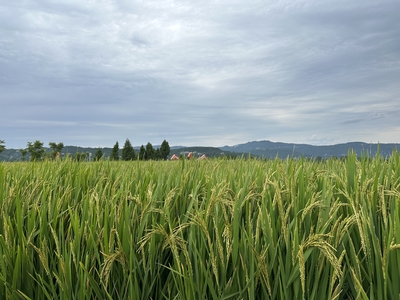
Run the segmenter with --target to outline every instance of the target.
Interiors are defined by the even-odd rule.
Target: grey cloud
[[[341,122],[342,125],[346,125],[351,124],[359,123],[363,121],[363,119],[351,119]]]
[[[38,138],[54,140],[57,133],[65,139],[64,144],[107,145],[130,138],[133,143],[159,142],[165,138],[175,144],[219,145],[259,139],[300,142],[327,143],[363,139],[369,141],[382,138],[393,141],[400,127],[396,112],[400,112],[398,81],[400,74],[400,42],[397,32],[400,22],[397,16],[400,6],[397,1],[384,1],[378,5],[371,1],[330,1],[322,3],[315,1],[246,2],[242,1],[188,1],[184,2],[132,1],[103,2],[93,5],[85,1],[16,1],[0,5],[0,101],[5,118],[0,121],[0,139],[5,139],[8,147]],[[390,136],[379,131],[392,132]]]

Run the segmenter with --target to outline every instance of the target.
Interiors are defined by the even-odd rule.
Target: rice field
[[[400,154],[395,152],[389,157],[358,158],[350,152],[346,160],[329,160],[322,162],[289,159],[264,161],[248,159],[193,161],[74,162],[70,160],[40,162],[0,163],[0,299],[396,299],[400,298]]]

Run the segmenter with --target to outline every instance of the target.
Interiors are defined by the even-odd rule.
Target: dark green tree
[[[165,140],[164,140],[161,145],[159,149],[160,151],[160,159],[165,160],[167,159],[169,154],[170,154],[170,148],[169,143]]]
[[[49,145],[52,150],[51,154],[50,152],[50,157],[53,159],[55,159],[57,155],[61,155],[61,152],[64,147],[64,144],[61,142],[57,144],[54,142],[49,142]]]
[[[112,150],[110,156],[110,160],[117,161],[119,160],[119,145],[118,141],[117,141]]]
[[[19,151],[22,157],[22,161],[25,161],[25,158],[28,152],[28,150],[26,149],[19,149]]]
[[[156,150],[155,148],[154,157],[153,159],[156,160],[160,160],[161,158],[160,152],[160,148],[157,148]]]
[[[5,144],[4,146],[5,142],[4,140],[0,140],[0,153],[4,151],[5,149]]]
[[[139,151],[139,159],[141,160],[145,160],[145,155],[146,151],[144,146],[142,144]]]
[[[43,147],[43,142],[41,142],[38,140],[37,139],[34,143],[30,142],[28,142],[27,146],[27,150],[30,154],[30,160],[33,161],[39,161],[43,159],[45,151]]]
[[[93,160],[96,161],[97,161],[101,160],[103,156],[103,153],[101,149],[102,148],[98,148],[96,152],[95,153]]]
[[[131,160],[135,160],[136,158],[136,154],[133,147],[130,142],[129,139],[126,139],[126,141],[122,150],[122,160],[128,161]]]
[[[76,152],[75,155],[74,159],[79,162],[86,161],[87,161],[88,157],[89,157],[89,153],[81,152]]]
[[[151,143],[149,142],[148,142],[145,149],[145,160],[154,160],[155,158],[155,151]]]

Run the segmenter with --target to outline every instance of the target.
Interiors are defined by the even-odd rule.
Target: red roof
[[[174,153],[170,159],[171,160],[179,160],[179,157],[175,154]]]

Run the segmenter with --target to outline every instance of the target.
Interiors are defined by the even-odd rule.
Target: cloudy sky
[[[400,1],[340,0],[261,0],[32,0],[0,1],[0,139],[5,140],[7,148],[24,148],[29,141],[62,142],[67,145],[112,147],[117,140],[121,146],[128,137],[134,146],[151,142],[155,146],[165,139],[172,145],[224,146],[258,140],[265,140],[323,145],[352,141],[400,143]]]

